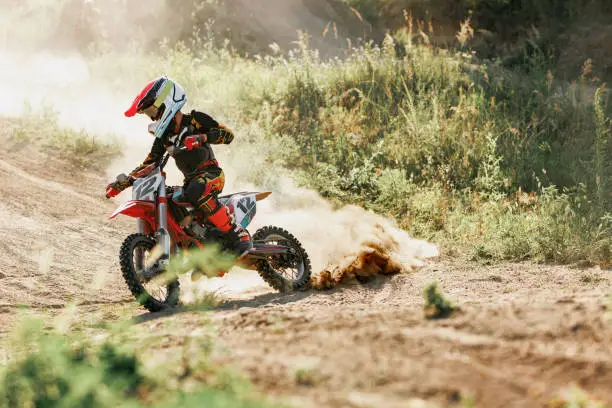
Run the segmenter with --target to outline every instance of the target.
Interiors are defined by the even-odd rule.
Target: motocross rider
[[[147,84],[134,100],[131,106],[125,113],[125,117],[133,117],[136,113],[148,115],[153,122],[149,126],[149,132],[155,136],[151,151],[142,164],[133,170],[127,180],[119,181],[119,178],[106,187],[106,198],[114,197],[134,183],[134,177],[142,177],[150,172],[162,159],[167,150],[174,159],[175,163],[184,176],[184,194],[190,203],[213,225],[226,234],[239,258],[252,248],[252,241],[248,231],[235,223],[227,208],[218,201],[217,197],[224,187],[224,174],[215,158],[211,144],[230,144],[234,138],[233,132],[205,113],[193,110],[187,115],[180,110],[187,101],[184,89],[174,81],[166,77],[160,77]]]

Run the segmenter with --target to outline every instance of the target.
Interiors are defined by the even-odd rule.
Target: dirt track
[[[478,269],[445,263],[435,263],[412,275],[401,275],[362,286],[357,284],[330,292],[297,294],[283,297],[274,294],[264,295],[253,301],[229,303],[242,309],[217,315],[225,339],[239,355],[239,359],[258,384],[270,391],[306,395],[318,406],[402,406],[411,397],[433,400],[443,405],[455,403],[462,396],[473,396],[481,407],[516,407],[541,406],[550,400],[550,395],[575,381],[606,401],[612,401],[611,323],[604,322],[600,298],[611,289],[609,282],[583,283],[585,271],[520,265]],[[421,290],[431,279],[437,279],[446,291],[462,307],[462,312],[452,319],[430,322],[423,320]],[[300,370],[307,373],[307,380],[301,379]],[[590,271],[595,276],[604,276],[601,272]],[[315,385],[299,385],[300,381]]]
[[[412,397],[450,406],[471,395],[479,407],[518,407],[545,406],[553,394],[575,382],[599,399],[612,403],[612,322],[606,318],[605,295],[612,292],[609,271],[515,264],[492,267],[469,265],[448,260],[432,262],[413,274],[377,279],[364,286],[353,282],[332,291],[278,295],[261,286],[226,295],[226,302],[209,316],[219,328],[220,346],[230,353],[218,353],[216,359],[244,369],[259,389],[300,406],[359,407],[404,407]],[[19,150],[17,143],[4,139],[0,164],[0,231],[3,237],[0,247],[4,255],[0,270],[0,333],[8,331],[19,304],[38,309],[60,309],[75,302],[84,313],[95,310],[130,310],[133,316],[142,315],[150,325],[179,323],[175,336],[190,332],[201,320],[201,311],[148,316],[135,306],[120,277],[116,253],[123,238],[132,228],[131,221],[106,221],[116,205],[101,198],[106,179],[95,173],[78,174],[63,162],[46,160],[38,152]],[[422,316],[422,287],[436,279],[444,290],[463,309],[454,318],[437,321],[425,321]],[[228,286],[241,277],[229,275]]]

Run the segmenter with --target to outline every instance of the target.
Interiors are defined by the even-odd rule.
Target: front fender
[[[152,222],[155,218],[155,206],[153,201],[143,200],[131,200],[122,204],[108,219],[114,219],[117,215],[122,214],[130,217],[137,218],[141,218]]]

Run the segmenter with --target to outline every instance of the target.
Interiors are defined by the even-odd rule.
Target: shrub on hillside
[[[602,223],[604,215],[612,210],[612,199],[604,186],[607,167],[602,158],[611,156],[612,144],[607,143],[606,92],[603,86],[590,101],[577,99],[577,88],[589,82],[587,68],[576,85],[556,87],[550,73],[535,73],[526,80],[502,68],[475,64],[471,56],[407,43],[388,37],[381,47],[367,46],[354,50],[347,60],[322,63],[312,56],[286,66],[286,73],[290,78],[285,87],[279,87],[271,103],[276,116],[272,121],[277,132],[295,141],[295,147],[286,151],[288,163],[308,171],[307,184],[316,187],[327,197],[359,203],[369,208],[394,214],[401,224],[419,235],[462,245],[472,242],[482,256],[492,259],[540,259],[548,261],[565,262],[585,257],[601,260],[608,248],[608,229]],[[533,194],[535,204],[528,209],[511,197],[522,197],[522,190]],[[311,52],[303,47],[301,53]]]
[[[11,124],[8,136],[12,141],[18,143],[18,149],[30,144],[43,148],[48,153],[56,156],[78,167],[99,169],[112,158],[117,156],[120,152],[119,144],[109,135],[102,138],[98,135],[88,133],[83,130],[77,130],[59,125],[57,112],[48,107],[39,112],[35,112],[30,109],[26,110],[24,118],[11,118],[7,119]],[[35,140],[35,143],[30,143]]]

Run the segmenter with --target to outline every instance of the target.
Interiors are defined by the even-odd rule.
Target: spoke
[[[282,263],[280,262],[277,263],[273,261],[272,262],[274,269],[282,276],[288,279],[293,280],[297,279],[300,273],[298,268],[293,264],[296,262],[291,262],[291,265],[285,265],[285,260],[283,259]],[[291,248],[291,242],[279,236],[273,236],[263,241],[269,244],[286,246]]]

